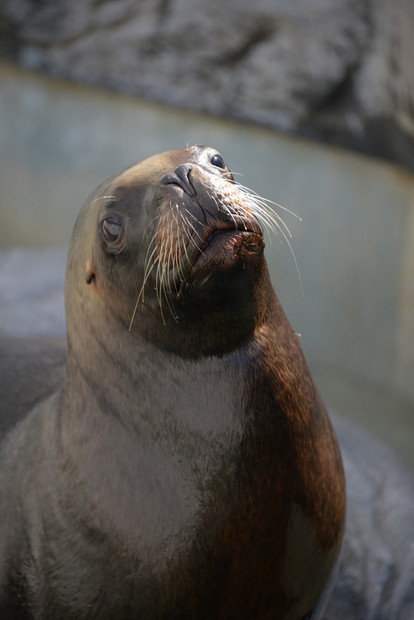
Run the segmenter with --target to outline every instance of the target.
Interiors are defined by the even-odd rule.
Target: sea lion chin
[[[208,147],[196,146],[150,157],[103,183],[82,208],[74,229],[68,256],[65,290],[67,326],[67,364],[62,387],[41,402],[6,436],[0,451],[0,616],[7,618],[199,618],[271,618],[299,620],[320,617],[339,556],[344,525],[345,487],[341,457],[331,422],[311,378],[296,335],[287,320],[272,287],[264,255],[263,228],[282,225],[263,200],[236,183],[220,154]]]

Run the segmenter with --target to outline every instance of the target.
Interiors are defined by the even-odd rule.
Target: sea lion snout
[[[192,169],[192,164],[181,164],[171,173],[166,174],[161,180],[162,185],[174,184],[182,188],[190,197],[194,198],[196,194],[190,180],[190,173]]]

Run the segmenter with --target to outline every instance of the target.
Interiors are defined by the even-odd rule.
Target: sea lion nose
[[[166,174],[161,181],[162,184],[173,184],[177,185],[183,189],[190,197],[195,197],[196,194],[190,180],[189,176],[192,169],[191,164],[181,164],[171,173]]]

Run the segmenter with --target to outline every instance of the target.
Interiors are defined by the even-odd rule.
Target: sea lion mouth
[[[263,237],[263,230],[255,214],[239,192],[233,178],[217,178],[211,175],[207,177],[199,172],[194,164],[181,164],[173,172],[165,174],[160,183],[165,186],[172,186],[184,193],[187,201],[194,202],[202,213],[205,221],[204,230],[197,232],[200,242],[198,249],[201,253],[205,247],[213,238],[222,233],[232,231],[236,233],[241,231],[258,234]],[[187,213],[191,216],[192,209],[184,207]]]
[[[202,168],[193,164],[184,163],[162,177],[160,184],[162,202],[157,231],[157,273],[164,289],[171,294],[181,290],[182,282],[191,279],[193,271],[199,264],[201,258],[208,253],[210,265],[214,262],[224,268],[234,261],[245,240],[251,249],[256,240],[258,249],[262,250],[264,246],[264,233],[257,212],[256,205],[248,201],[233,179],[208,173]]]
[[[228,237],[235,236],[242,234],[247,235],[253,234],[263,238],[263,230],[253,222],[248,223],[243,221],[243,226],[239,226],[231,222],[224,222],[216,221],[211,226],[207,227],[201,239],[201,243],[199,247],[199,252],[195,259],[197,261],[198,256],[204,252],[208,246],[214,245],[218,238],[224,236]]]
[[[233,227],[221,227],[209,231],[204,243],[195,254],[192,261],[188,266],[187,276],[179,285],[179,292],[183,290],[182,285],[193,281],[205,280],[206,275],[211,276],[214,272],[223,274],[226,272],[231,273],[233,269],[242,264],[244,265],[243,269],[257,261],[264,249],[263,231],[245,229],[241,230]]]

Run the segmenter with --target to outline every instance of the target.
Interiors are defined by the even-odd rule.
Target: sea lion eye
[[[210,161],[212,165],[224,169],[226,168],[226,166],[223,159],[222,158],[219,154],[216,154],[212,156]]]
[[[101,225],[101,234],[103,238],[107,243],[111,244],[115,244],[119,243],[123,236],[124,227],[122,219],[118,216],[108,216],[102,220]]]

